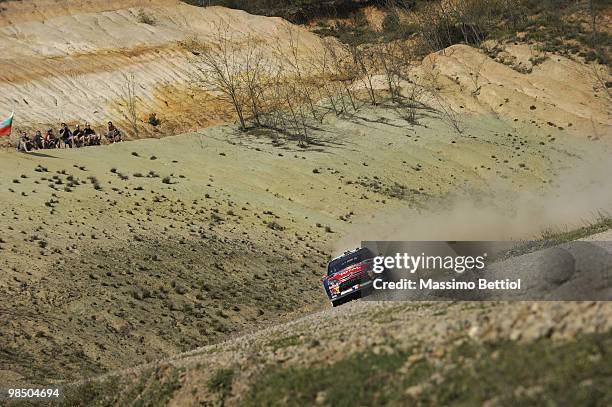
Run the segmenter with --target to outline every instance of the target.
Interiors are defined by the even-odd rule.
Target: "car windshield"
[[[349,266],[363,262],[365,260],[370,259],[374,257],[373,253],[367,248],[362,248],[357,251],[353,253],[346,255],[332,261],[328,265],[328,275],[331,275]]]

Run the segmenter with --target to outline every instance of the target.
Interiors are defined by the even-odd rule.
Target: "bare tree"
[[[321,121],[322,117],[319,113],[314,96],[314,87],[305,70],[303,59],[300,54],[300,40],[299,35],[292,26],[287,26],[286,32],[288,40],[288,47],[286,52],[280,48],[281,41],[277,41],[278,46],[277,57],[282,59],[287,65],[286,72],[295,76],[295,80],[293,84],[300,93],[303,100],[308,106],[310,115],[316,120]]]
[[[355,65],[358,71],[359,78],[366,89],[369,97],[370,103],[373,105],[378,105],[374,83],[375,69],[375,57],[374,52],[370,49],[366,49],[356,46],[350,46],[349,48]]]
[[[328,48],[324,47],[323,51],[318,60],[314,58],[311,62],[311,69],[312,71],[318,79],[316,89],[319,99],[327,101],[335,115],[338,116],[344,112],[344,107],[340,100],[342,98],[336,83],[331,79],[334,75],[332,70],[330,57]]]
[[[416,124],[418,123],[418,110],[427,107],[421,102],[426,91],[422,85],[412,80],[407,80],[404,86],[405,98],[404,96],[403,102],[400,106],[405,113],[403,116],[409,123]]]
[[[460,114],[453,108],[451,104],[442,94],[442,87],[439,83],[439,72],[435,71],[435,63],[432,63],[431,69],[427,71],[427,75],[425,79],[424,85],[427,92],[436,104],[432,107],[438,112],[442,120],[452,127],[457,132],[458,136],[463,134],[463,127],[460,118]]]
[[[228,24],[223,22],[216,25],[214,39],[210,45],[190,44],[199,49],[191,51],[196,57],[196,67],[200,74],[198,80],[220,94],[220,96],[231,104],[238,118],[240,127],[243,131],[247,129],[244,110],[245,106],[246,92],[245,79],[242,73],[242,62],[240,58],[240,45],[233,36]]]
[[[343,107],[344,112],[348,112],[348,106],[354,111],[358,111],[357,100],[354,88],[355,83],[358,79],[358,69],[353,58],[348,45],[336,42],[328,39],[324,44],[326,51],[326,55],[329,55],[330,69],[332,73],[331,80],[339,84],[341,97],[339,100]]]
[[[486,55],[482,54],[480,58],[473,71],[469,73],[469,77],[473,85],[473,89],[471,91],[471,95],[477,100],[482,88],[482,84],[480,84],[481,75],[482,69],[484,65],[489,59]]]
[[[382,69],[387,84],[387,88],[392,102],[397,104],[401,102],[402,97],[401,92],[401,83],[405,75],[404,69],[409,65],[409,61],[405,59],[406,54],[402,51],[402,47],[400,41],[391,41],[378,44],[375,51]]]
[[[432,94],[437,105],[437,110],[440,114],[442,119],[453,128],[458,135],[463,135],[463,129],[459,114],[458,113],[447,100],[442,97],[439,92],[435,91]]]
[[[303,85],[298,77],[294,76],[293,66],[284,59],[278,59],[278,68],[274,77],[273,93],[269,95],[274,107],[271,111],[274,122],[274,129],[280,132],[292,134],[298,138],[300,146],[305,147],[309,141],[309,119],[312,108],[308,100],[308,96],[303,93]]]
[[[421,46],[424,53],[428,53],[443,49],[452,42],[451,25],[450,19],[441,5],[432,2],[425,4],[420,13],[411,13],[420,30],[420,36]]]
[[[323,50],[310,61],[311,80],[313,89],[318,97],[320,109],[333,112],[337,116],[345,115],[357,110],[352,85],[355,79],[353,73],[349,74],[345,68],[348,54],[343,53],[339,43],[335,43],[330,39],[323,39]],[[325,113],[320,115],[322,120]]]
[[[138,111],[138,106],[139,100],[137,94],[137,85],[134,73],[130,72],[131,73],[122,73],[123,82],[121,90],[121,107],[122,105],[121,114],[123,117],[129,124],[133,133],[134,137],[138,138],[139,134],[138,119],[137,115]]]
[[[592,64],[591,69],[591,75],[593,79],[593,89],[596,91],[602,90],[605,92],[605,96],[609,102],[612,102],[612,92],[610,89],[609,85],[612,78],[612,68],[608,65],[596,64]],[[612,107],[612,104],[607,105]]]
[[[255,125],[259,127],[263,126],[264,116],[266,113],[266,89],[270,72],[266,67],[266,63],[263,53],[257,46],[254,39],[249,35],[246,44],[246,48],[243,66],[243,72],[247,96],[247,102]]]

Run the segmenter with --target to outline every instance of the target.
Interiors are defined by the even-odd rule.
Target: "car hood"
[[[353,274],[360,274],[364,271],[366,271],[370,269],[372,265],[372,260],[370,259],[347,267],[335,273],[328,277],[328,281],[340,281],[345,279]]]

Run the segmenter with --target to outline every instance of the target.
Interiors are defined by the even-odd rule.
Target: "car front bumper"
[[[355,293],[363,290],[370,287],[373,283],[373,280],[366,280],[368,281],[361,282],[354,285],[348,289],[342,291],[338,294],[334,295],[332,295],[330,299],[331,301],[335,301],[343,298]]]

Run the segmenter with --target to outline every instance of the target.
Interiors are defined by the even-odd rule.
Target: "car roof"
[[[336,260],[343,258],[347,256],[355,253],[363,249],[368,249],[366,248],[358,247],[352,250],[346,251],[342,254],[336,257],[331,259],[328,263],[330,263]]]

